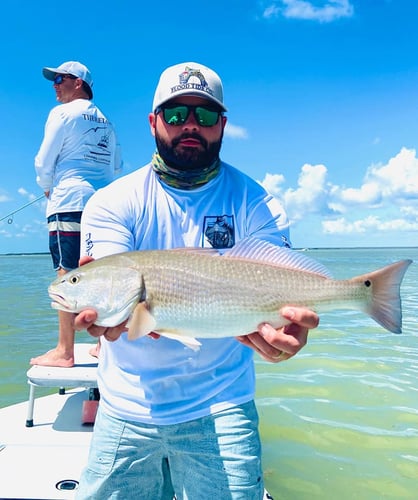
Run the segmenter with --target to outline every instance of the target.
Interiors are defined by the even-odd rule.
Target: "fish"
[[[350,309],[364,312],[389,332],[398,333],[402,332],[402,314],[400,288],[404,275],[412,260],[401,260],[374,271],[344,280],[334,280],[328,269],[316,260],[300,252],[251,237],[242,240],[233,247],[221,253],[212,249],[190,248],[178,248],[162,250],[137,250],[106,256],[81,266],[54,280],[48,288],[52,308],[76,314],[86,309],[94,309],[98,315],[95,324],[107,327],[117,326],[128,319],[128,339],[134,340],[153,332],[180,341],[195,350],[201,345],[198,339],[238,336],[255,332],[260,324],[269,323],[276,329],[290,322],[278,313],[284,305],[307,307],[317,312],[339,309]]]

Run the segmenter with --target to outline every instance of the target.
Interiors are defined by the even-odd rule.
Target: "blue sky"
[[[148,162],[154,149],[147,118],[159,73],[169,65],[189,61],[199,62],[215,69],[222,76],[229,121],[222,150],[222,158],[250,175],[283,200],[292,222],[292,240],[295,247],[418,246],[418,39],[416,35],[417,0],[213,0],[209,2],[121,0],[117,2],[75,0],[65,3],[47,0],[3,0],[0,27],[2,62],[0,69],[0,103],[2,111],[0,149],[0,220],[43,194],[35,181],[33,161],[40,144],[47,114],[56,103],[52,84],[42,77],[42,66],[54,66],[68,60],[79,60],[88,66],[93,74],[95,101],[115,124],[123,150],[126,174]],[[39,201],[0,221],[0,253],[49,251],[44,202]]]

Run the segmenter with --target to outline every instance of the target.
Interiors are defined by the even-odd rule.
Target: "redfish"
[[[279,328],[288,322],[278,313],[284,305],[305,306],[319,312],[343,308],[362,311],[390,332],[401,333],[402,313],[401,308],[400,285],[411,260],[402,260],[377,270],[345,280],[333,280],[328,270],[318,262],[302,253],[249,237],[221,255],[216,251],[190,248],[127,252],[104,257],[73,270],[55,280],[48,288],[53,308],[74,313],[90,308],[98,312],[96,324],[108,327],[116,326],[129,318],[129,338],[134,339],[152,332],[178,340],[195,349],[199,344],[198,338],[237,336],[254,332],[260,324],[265,322]]]

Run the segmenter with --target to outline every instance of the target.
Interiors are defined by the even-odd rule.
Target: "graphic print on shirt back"
[[[235,238],[234,217],[231,215],[221,215],[217,216],[204,216],[203,233],[203,247],[211,247],[217,249],[232,248],[235,243]]]

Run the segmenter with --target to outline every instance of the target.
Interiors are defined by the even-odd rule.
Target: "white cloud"
[[[11,198],[9,194],[4,190],[0,188],[0,203],[7,202],[11,201]]]
[[[381,165],[371,166],[367,173],[367,177],[368,181],[377,183],[381,188],[383,195],[386,197],[417,198],[418,194],[418,161],[415,149],[402,148],[400,152],[385,165]]]
[[[22,187],[18,189],[18,193],[26,198],[31,202],[34,201],[39,198],[42,198],[42,195],[36,195],[27,191],[25,188]]]
[[[359,187],[340,186],[333,184],[327,180],[328,171],[325,165],[303,165],[298,180],[297,188],[286,188],[284,176],[277,174],[267,174],[261,184],[270,192],[282,200],[293,226],[311,214],[321,214],[323,233],[333,234],[366,233],[396,231],[418,231],[418,160],[415,149],[402,148],[400,152],[383,165],[372,165],[367,170],[362,183]]]
[[[280,14],[280,8],[276,6],[278,5],[272,4],[265,8],[263,12],[262,17],[268,19],[276,17]]]
[[[408,206],[404,206],[400,207],[400,212],[406,217],[414,220],[418,220],[418,207]]]
[[[281,184],[285,183],[285,177],[281,174],[271,174],[267,173],[263,181],[262,182],[258,181],[267,191],[277,198],[281,198],[282,196]]]
[[[305,163],[302,167],[298,180],[298,186],[296,189],[290,188],[284,191],[282,190],[281,186],[285,181],[284,177],[276,174],[267,174],[261,183],[270,193],[283,200],[290,219],[294,222],[302,218],[308,213],[326,213],[330,210],[327,206],[327,200],[329,189],[326,183],[327,168],[323,165],[319,165],[313,166]]]
[[[366,205],[370,207],[378,205],[382,200],[382,190],[378,183],[369,182],[364,184],[359,188],[350,188],[342,189],[335,187],[333,191],[333,196],[341,202],[340,206],[343,207],[350,207],[354,205]],[[342,207],[340,211],[345,211]]]
[[[295,189],[289,188],[284,195],[284,202],[287,208],[291,206],[289,216],[295,221],[301,218],[305,212],[315,213],[328,211],[326,204],[328,190],[326,184],[326,178],[327,170],[324,165],[318,165],[314,166],[306,164],[302,167],[298,182],[298,187]]]
[[[248,133],[246,129],[242,127],[234,125],[233,125],[229,122],[226,123],[225,130],[224,129],[225,136],[237,139],[244,139],[248,138]]]
[[[367,233],[381,232],[398,231],[418,231],[418,221],[412,222],[400,218],[388,220],[383,220],[379,217],[375,216],[368,216],[363,219],[359,219],[354,221],[349,221],[344,218],[340,218],[335,220],[327,220],[322,222],[322,226],[324,233],[333,234],[342,234]]]
[[[280,15],[287,18],[310,20],[321,22],[330,22],[343,17],[351,17],[355,11],[349,0],[324,0],[318,5],[311,1],[303,0],[277,0],[269,4],[263,11],[263,18],[268,19],[274,18]]]
[[[404,201],[410,200],[414,202],[418,200],[418,162],[415,149],[410,149],[402,148],[400,152],[385,165],[373,165],[368,168],[362,185],[358,188],[333,186],[332,193],[330,197],[329,205],[335,210],[343,213],[357,206],[361,206],[370,208],[382,206],[386,204],[395,204]]]
[[[372,227],[376,227],[377,221],[375,217],[370,216],[363,220],[350,222],[344,218],[340,218],[333,220],[322,221],[322,226],[325,233],[339,234],[360,233],[364,233],[368,228]]]
[[[37,199],[37,195],[28,192],[25,188],[22,187],[17,190],[18,194],[26,198],[30,201]],[[0,190],[0,203],[4,202],[8,202],[12,201],[12,198],[7,192]]]

